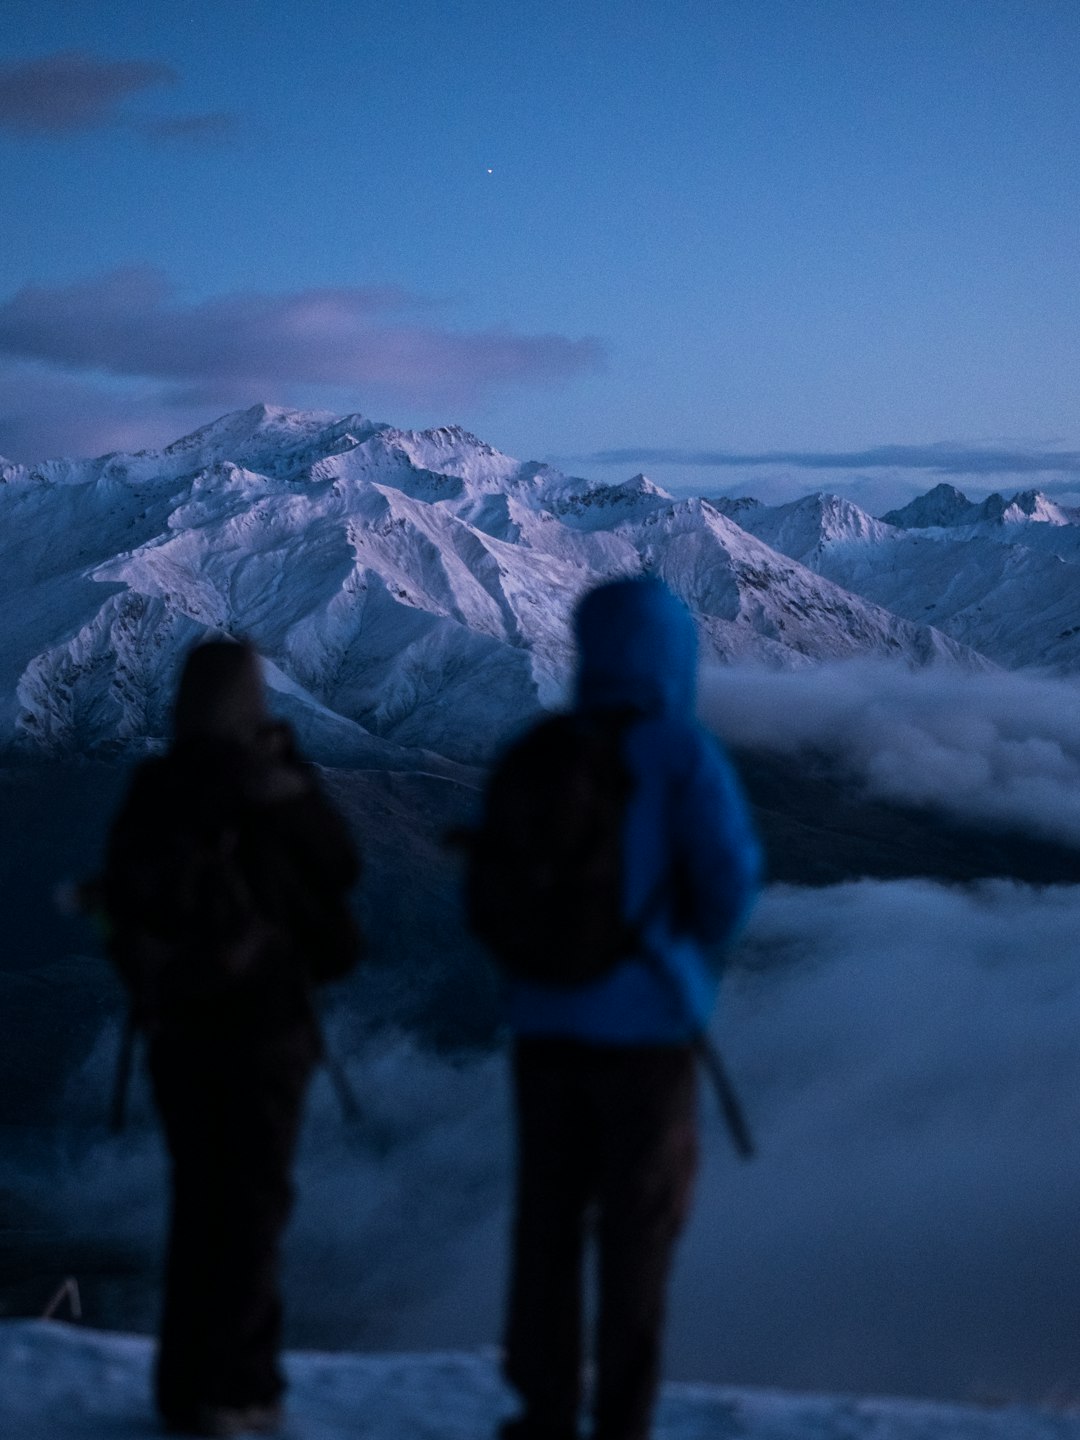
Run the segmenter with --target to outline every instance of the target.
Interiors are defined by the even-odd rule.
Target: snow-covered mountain
[[[1080,672],[1080,526],[1075,515],[1038,492],[1022,492],[1009,498],[997,494],[976,505],[952,486],[940,485],[902,509],[876,520],[845,499],[821,493],[778,507],[723,502],[746,530],[834,583],[913,622],[928,624],[1008,668],[1035,667],[1063,675]]]
[[[965,526],[984,523],[1000,525],[1019,524],[1029,521],[1060,525],[1071,524],[1074,517],[1039,491],[1019,492],[1008,499],[999,493],[992,494],[979,504],[971,501],[960,491],[945,482],[901,508],[882,517],[886,523],[906,529],[946,526]]]
[[[894,657],[914,666],[937,660],[978,667],[985,661],[917,616],[894,613],[785,552],[785,537],[751,534],[765,506],[733,519],[707,500],[673,498],[641,475],[615,485],[575,478],[541,464],[514,460],[457,427],[408,432],[364,419],[257,406],[225,417],[159,451],[4,469],[0,483],[0,745],[56,753],[124,748],[164,734],[179,657],[207,633],[247,634],[267,659],[271,685],[313,752],[346,763],[394,764],[404,748],[424,747],[460,761],[481,758],[501,733],[565,691],[571,662],[568,616],[579,595],[603,576],[647,572],[659,575],[684,599],[698,620],[707,656],[719,661],[756,660],[782,668],[859,654]],[[871,539],[890,531],[867,516]]]
[[[872,517],[849,500],[823,491],[785,505],[769,507],[743,497],[734,500],[722,499],[713,502],[720,510],[773,548],[810,567],[823,551],[841,546],[875,544],[887,539],[893,534],[893,527],[885,521]]]

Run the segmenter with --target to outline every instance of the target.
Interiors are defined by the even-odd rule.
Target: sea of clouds
[[[704,723],[730,744],[796,756],[824,757],[869,794],[882,799],[936,808],[963,820],[989,822],[1067,843],[1080,843],[1080,681],[1005,671],[972,674],[942,665],[913,670],[861,658],[781,673],[752,667],[708,668],[701,678],[699,711]]]

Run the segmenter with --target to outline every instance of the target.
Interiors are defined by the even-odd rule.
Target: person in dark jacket
[[[147,1034],[154,1095],[171,1161],[171,1213],[155,1386],[157,1405],[168,1429],[185,1434],[223,1435],[276,1428],[281,1416],[279,1247],[294,1195],[290,1177],[305,1091],[322,1043],[312,1003],[312,985],[341,977],[353,965],[358,937],[345,898],[358,876],[358,858],[343,821],[321,793],[314,772],[299,760],[289,730],[269,720],[257,654],[246,644],[213,641],[191,651],[183,671],[175,706],[174,740],[167,754],[141,764],[109,836],[102,888],[114,960],[130,991],[134,1019]]]
[[[623,914],[640,935],[637,948],[600,979],[577,987],[511,979],[509,985],[518,1144],[517,1189],[504,1370],[523,1403],[522,1413],[502,1426],[505,1440],[576,1440],[582,1399],[582,1272],[587,1233],[594,1231],[600,1267],[593,1396],[594,1440],[646,1440],[659,1381],[665,1293],[675,1242],[687,1216],[698,1154],[694,1038],[708,1022],[717,990],[719,949],[740,929],[759,883],[761,852],[737,781],[723,750],[693,722],[698,642],[690,614],[658,580],[638,577],[604,584],[587,595],[575,614],[579,657],[575,706],[581,711],[634,711],[637,717],[623,733],[624,759],[633,783],[623,833]]]

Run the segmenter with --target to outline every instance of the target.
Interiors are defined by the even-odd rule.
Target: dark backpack
[[[317,961],[312,980],[345,973],[356,959],[360,936],[340,886],[325,883],[314,856],[309,862],[300,836],[278,829],[284,806],[248,803],[236,777],[209,765],[192,765],[167,757],[144,765],[112,834],[100,892],[111,932],[111,954],[129,988],[140,1024],[152,1029],[159,1018],[234,995],[238,1002],[255,987],[280,987],[286,975],[307,983],[299,962]]]
[[[501,967],[513,977],[556,984],[581,985],[601,978],[636,947],[638,929],[623,918],[623,827],[633,783],[623,755],[625,734],[636,713],[622,710],[558,715],[540,722],[506,752],[490,778],[481,825],[469,835],[465,909],[471,930],[490,948]]]
[[[152,1028],[163,1013],[235,991],[256,976],[275,938],[275,927],[258,906],[240,852],[240,828],[225,824],[211,828],[178,823],[147,834],[140,852],[132,849],[105,879],[110,891],[108,907],[114,958],[129,986],[140,1023]]]

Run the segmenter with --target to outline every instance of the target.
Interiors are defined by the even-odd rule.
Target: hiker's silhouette
[[[299,760],[289,730],[269,720],[257,655],[246,643],[210,642],[191,651],[182,674],[175,706],[174,740],[167,754],[141,763],[110,832],[101,892],[111,932],[111,954],[130,992],[133,1018],[147,1036],[154,1095],[171,1159],[171,1213],[155,1392],[165,1424],[184,1433],[221,1434],[276,1425],[284,1384],[279,1362],[282,1316],[278,1279],[280,1241],[292,1202],[291,1168],[306,1087],[322,1045],[311,996],[313,984],[341,977],[355,961],[358,936],[345,899],[358,874],[358,860],[344,823],[322,794],[313,772]]]
[[[599,1295],[592,1404],[595,1440],[646,1440],[659,1378],[664,1299],[674,1245],[688,1211],[697,1158],[696,1060],[714,999],[720,946],[739,928],[759,881],[760,852],[737,781],[721,749],[693,723],[698,641],[690,615],[660,582],[646,578],[607,583],[587,595],[576,615],[579,662],[575,707],[569,715],[544,722],[510,749],[493,773],[482,822],[471,840],[467,900],[472,925],[507,971],[518,1135],[517,1193],[504,1371],[522,1400],[523,1412],[502,1427],[507,1440],[576,1440],[582,1396],[582,1291],[584,1254],[591,1229],[599,1256]]]

